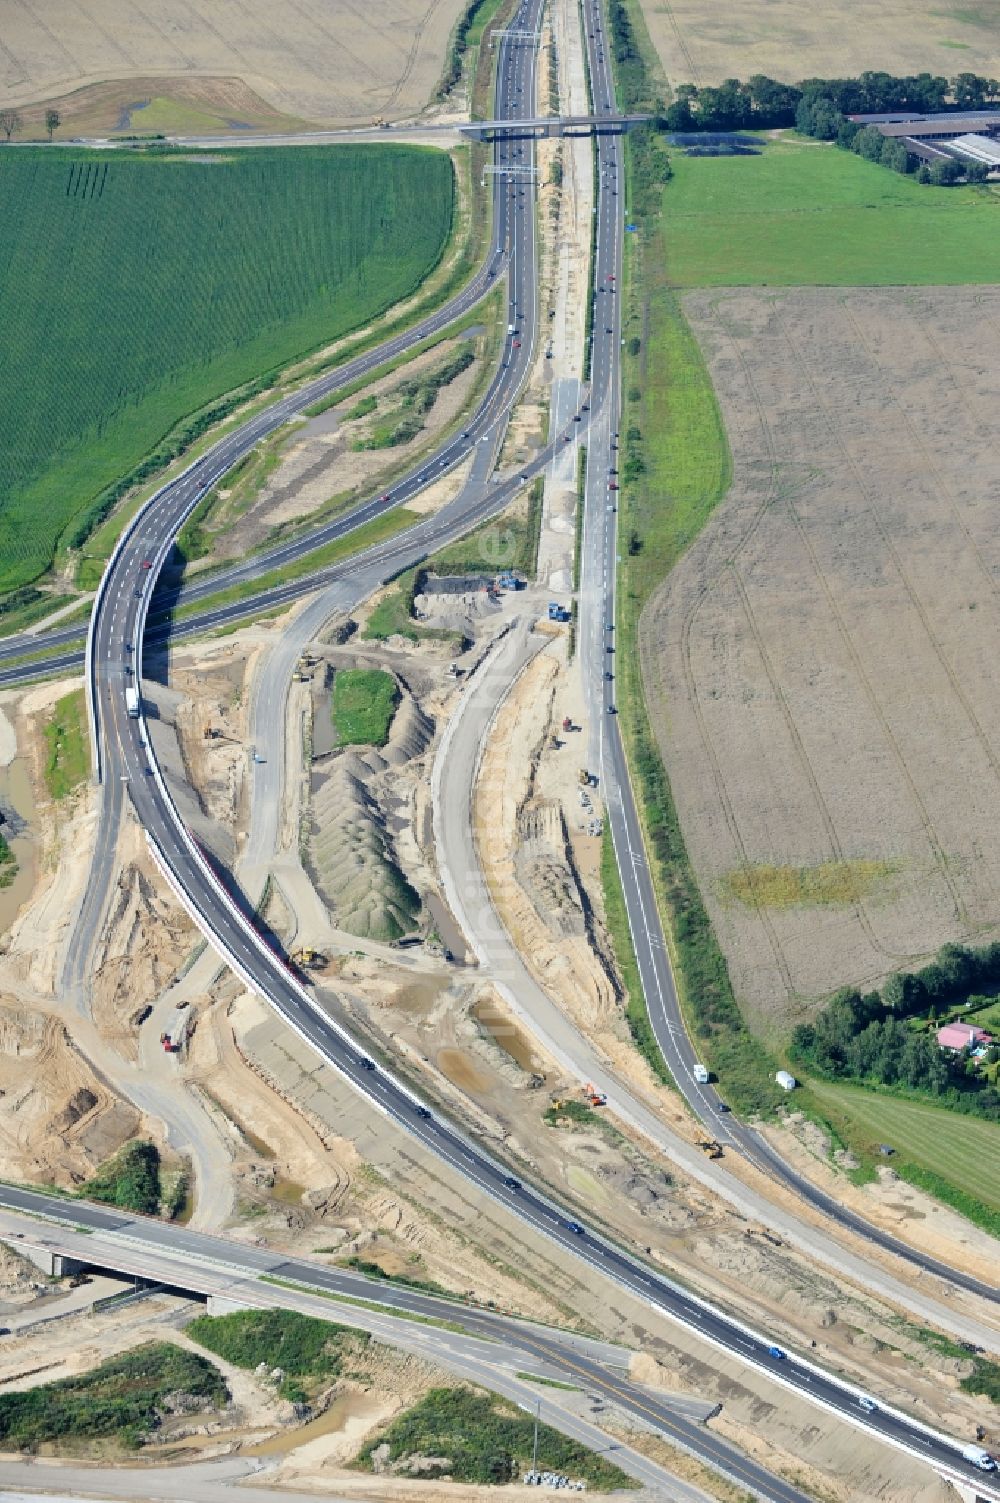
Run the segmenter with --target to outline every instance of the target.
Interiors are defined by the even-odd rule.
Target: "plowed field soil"
[[[982,942],[1000,934],[1000,553],[1000,464],[990,422],[1000,390],[1000,288],[970,289],[739,289],[688,293],[683,307],[705,354],[733,449],[734,479],[731,492],[645,610],[642,631],[643,668],[654,720],[694,867],[753,1026],[764,1034],[783,1032],[837,985],[871,984],[954,940]]]
[[[389,0],[366,6],[335,0],[276,7],[267,0],[164,0],[154,7],[142,7],[129,0],[96,0],[84,8],[65,0],[50,0],[49,4],[5,7],[0,67],[0,96],[7,105],[22,106],[114,80],[132,80],[137,87],[112,99],[106,88],[100,100],[125,118],[103,118],[104,129],[205,131],[267,124],[267,110],[317,123],[367,123],[375,114],[398,118],[424,107],[440,77],[452,28],[463,7],[463,0]],[[92,114],[99,99],[72,100],[62,112],[65,123]],[[199,79],[209,84],[193,91],[189,84]]]
[[[704,0],[642,0],[642,12],[663,68],[671,83],[717,84],[734,74],[744,78],[760,72],[787,82],[815,76],[844,77],[872,69],[908,75],[926,71],[950,77],[963,70],[995,77],[1000,66],[1000,40],[994,6],[982,3],[960,6],[929,0],[892,0],[859,8],[842,3],[818,7],[799,0],[742,0],[735,6],[706,5]]]

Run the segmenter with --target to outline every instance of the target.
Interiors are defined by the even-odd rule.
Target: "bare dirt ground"
[[[818,10],[800,0],[743,0],[738,8],[706,6],[702,0],[640,0],[645,21],[669,83],[717,84],[727,77],[761,73],[788,82],[810,77],[844,77],[870,69],[910,75],[925,71],[948,76],[967,70],[994,77],[1000,66],[1000,45],[992,7],[939,5],[932,0],[890,0],[886,5],[867,6],[860,15],[856,7],[843,4]]]
[[[1000,641],[1000,552],[994,520],[1000,468],[985,422],[1000,381],[995,345],[980,338],[1000,314],[1000,292],[985,290],[722,292],[689,295],[684,306],[707,357],[733,448],[732,491],[644,613],[641,644],[647,692],[694,866],[731,967],[738,993],[761,1031],[787,1028],[839,984],[871,985],[952,941],[984,942],[997,936],[1000,901],[1000,759],[1000,701],[992,668]]]
[[[212,544],[211,553],[188,568],[189,575],[211,563],[245,556],[294,524],[331,512],[330,504],[336,497],[338,510],[359,487],[375,488],[381,477],[413,462],[452,424],[469,401],[481,373],[487,336],[471,331],[468,336],[444,341],[388,376],[316,416],[293,424],[267,446],[263,466],[237,472],[237,479],[221,489],[204,525]],[[440,391],[434,405],[422,419],[422,430],[406,442],[380,449],[354,449],[353,444],[368,441],[375,426],[403,416],[401,384],[432,374],[471,342],[478,359]],[[376,400],[377,406],[368,416],[352,417],[362,398]]]
[[[101,130],[227,130],[274,125],[274,114],[326,125],[368,123],[377,115],[397,120],[423,108],[440,77],[451,30],[462,9],[461,0],[399,0],[365,8],[339,1],[331,6],[303,5],[278,16],[264,0],[246,0],[221,10],[209,0],[165,0],[153,12],[123,0],[99,0],[85,10],[59,0],[44,7],[16,6],[5,15],[0,90],[5,104],[21,106],[58,97],[66,126],[74,126],[83,115]],[[91,92],[78,109],[65,96],[90,85],[104,85],[104,93]],[[116,92],[113,80],[126,85]]]

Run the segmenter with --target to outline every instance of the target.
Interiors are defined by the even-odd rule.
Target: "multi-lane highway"
[[[430,1109],[388,1071],[375,1065],[345,1029],[324,1012],[234,902],[181,821],[153,755],[144,719],[127,716],[125,690],[141,677],[142,648],[151,592],[180,525],[205,488],[265,433],[317,396],[315,386],[260,417],[198,461],[180,480],[162,490],[126,533],[107,571],[94,612],[90,642],[89,681],[102,748],[100,764],[113,811],[126,790],[165,876],[211,940],[249,987],[262,995],[311,1046],[364,1093],[376,1108],[422,1141],[438,1158],[577,1259],[656,1306],[720,1348],[768,1372],[780,1384],[916,1455],[965,1478],[975,1475],[954,1444],[890,1408],[861,1409],[858,1392],[796,1353],[779,1353],[770,1339],[694,1296],[618,1247],[605,1232],[586,1226]],[[530,201],[520,187],[506,187],[501,177],[496,199],[492,268],[505,248],[509,250],[509,334],[504,360],[486,404],[467,431],[443,450],[432,473],[447,470],[501,423],[527,369],[536,330],[534,232]],[[594,322],[591,429],[611,447],[617,408],[619,334],[616,312]],[[602,159],[597,210],[597,276],[609,284],[620,270],[620,155],[614,150]],[[529,46],[503,45],[498,67],[498,113],[531,112],[534,84],[534,53]],[[591,39],[591,66],[598,106],[610,108],[612,97],[604,45]],[[384,548],[385,570],[421,542],[409,536]],[[506,487],[498,485],[466,505],[465,526],[476,509],[493,505]],[[537,0],[528,0],[519,20],[530,24],[537,12]],[[596,37],[601,30],[594,0],[587,12]],[[441,513],[424,526],[427,535],[442,527]],[[501,163],[505,152],[523,149],[504,142],[496,147]],[[416,490],[429,477],[426,469],[411,482]],[[599,295],[614,306],[613,293]]]
[[[447,1363],[455,1349],[480,1358],[480,1372],[463,1374],[496,1387],[496,1375],[524,1370],[562,1379],[623,1410],[703,1458],[742,1487],[778,1503],[808,1503],[793,1485],[783,1483],[702,1424],[715,1406],[698,1398],[656,1393],[628,1380],[629,1352],[620,1347],[388,1283],[374,1283],[360,1274],[264,1248],[255,1248],[89,1203],[72,1201],[0,1183],[0,1232],[99,1268],[107,1268],[188,1291],[267,1308],[287,1308],[363,1326],[382,1338],[410,1348],[415,1335],[422,1355]],[[384,1318],[358,1311],[358,1303],[397,1318],[387,1330]],[[323,1304],[332,1294],[354,1304]],[[419,1317],[420,1326],[401,1320],[403,1316]],[[645,1478],[655,1486],[663,1477]]]
[[[256,443],[289,417],[434,330],[482,296],[507,264],[509,328],[503,359],[485,402],[462,435],[449,442],[433,462],[394,488],[393,502],[398,504],[462,460],[477,443],[495,449],[497,436],[530,364],[537,325],[534,232],[531,199],[524,188],[499,177],[494,206],[494,236],[487,267],[463,295],[409,334],[297,392],[229,436],[158,493],[126,531],[103,579],[88,641],[88,677],[105,799],[94,877],[68,971],[82,975],[82,956],[113,871],[113,838],[126,796],[144,827],[163,874],[231,967],[386,1116],[417,1137],[449,1166],[558,1245],[565,1256],[580,1259],[728,1352],[771,1373],[774,1381],[959,1477],[980,1479],[951,1442],[887,1407],[863,1411],[858,1392],[794,1353],[776,1355],[770,1339],[692,1295],[618,1247],[607,1233],[583,1225],[419,1101],[405,1085],[367,1058],[350,1034],[324,1012],[238,907],[182,823],[150,747],[145,719],[126,714],[126,689],[141,681],[141,660],[152,591],[181,524],[205,491]],[[621,145],[602,141],[597,212],[597,297],[608,316],[595,318],[592,355],[591,474],[610,469],[617,423],[619,328],[615,291],[621,258]],[[364,556],[391,573],[447,535],[501,505],[521,481],[465,489],[457,503],[394,542]],[[509,117],[533,111],[534,49],[505,41],[498,61],[497,115]],[[596,109],[612,109],[614,99],[596,0],[586,6]],[[611,814],[616,783],[625,795],[627,776],[617,735],[602,732],[606,793]],[[605,491],[594,514],[602,519],[604,600],[613,600],[614,522]],[[337,536],[383,509],[375,500],[327,530],[326,536]],[[529,29],[536,23],[541,0],[526,0],[514,23]],[[531,146],[503,140],[496,147],[498,166]],[[614,723],[609,684],[601,726]],[[246,566],[251,573],[272,566],[274,555]],[[546,464],[547,450],[523,473],[529,476]],[[765,1496],[786,1499],[788,1492],[770,1491]],[[286,546],[305,550],[305,539]]]
[[[618,491],[610,488],[617,476],[620,387],[617,362],[621,344],[620,286],[624,220],[620,186],[624,181],[623,144],[617,136],[596,137],[603,200],[594,279],[593,412],[588,437],[588,465],[579,611],[583,680],[592,705],[590,764],[600,768],[605,804],[648,1013],[662,1056],[694,1114],[718,1141],[742,1153],[761,1170],[792,1190],[798,1198],[870,1243],[993,1303],[1000,1303],[1000,1290],[908,1245],[839,1203],[789,1166],[760,1133],[733,1116],[716,1090],[695,1080],[694,1067],[699,1060],[680,1006],[616,711],[614,667]],[[586,4],[590,72],[596,113],[614,106],[614,85],[597,0]],[[607,391],[606,403],[600,406],[598,394]]]

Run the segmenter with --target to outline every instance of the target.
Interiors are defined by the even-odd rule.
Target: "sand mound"
[[[347,756],[336,759],[327,775],[313,788],[313,819],[309,857],[314,882],[335,916],[338,926],[357,936],[390,941],[415,930],[421,899],[396,864],[392,841],[376,802],[357,773],[357,763],[367,759]]]
[[[389,740],[383,754],[384,764],[399,767],[419,757],[425,752],[433,737],[435,728],[433,720],[423,712],[413,697],[405,692],[393,720]]]

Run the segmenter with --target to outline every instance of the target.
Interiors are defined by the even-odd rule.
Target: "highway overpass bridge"
[[[605,113],[599,114],[549,116],[473,121],[458,124],[455,128],[462,134],[480,140],[519,138],[537,139],[556,136],[591,135],[621,135],[633,128],[649,121],[652,117],[647,114]]]

